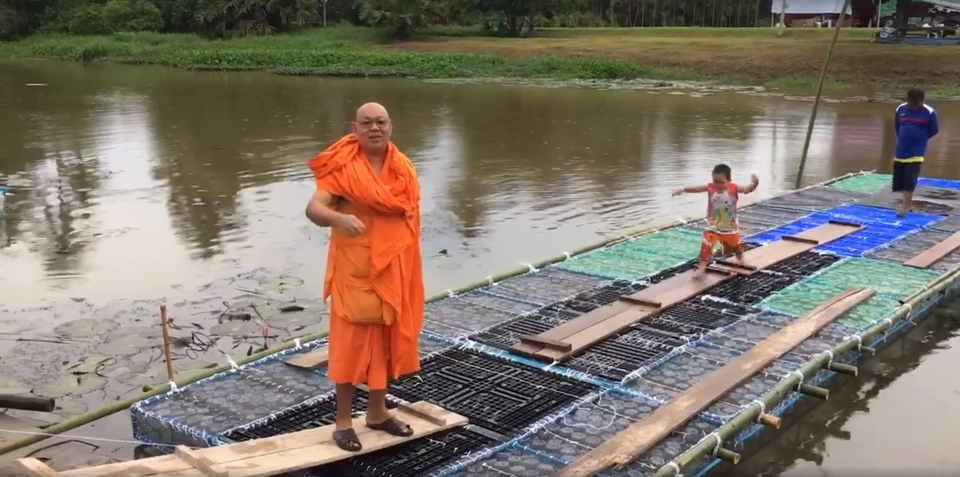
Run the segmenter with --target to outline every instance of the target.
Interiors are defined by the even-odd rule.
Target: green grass
[[[789,91],[815,91],[819,82],[819,78],[783,78],[767,82],[765,86],[775,89]],[[827,79],[824,83],[824,90],[829,91],[835,91],[856,89],[857,85]]]
[[[19,42],[0,44],[0,56],[26,58],[51,58],[73,61],[94,61],[103,60],[122,63],[163,65],[187,69],[239,70],[266,70],[285,74],[441,78],[474,77],[495,77],[608,79],[665,78],[677,75],[616,59],[577,59],[550,57],[514,59],[489,54],[405,51],[384,46],[389,37],[385,30],[353,27],[334,27],[291,34],[230,40],[209,41],[193,35],[141,33],[86,37],[63,36],[35,36]]]

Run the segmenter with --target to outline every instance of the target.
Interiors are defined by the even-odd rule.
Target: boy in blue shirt
[[[897,108],[895,116],[895,130],[897,135],[894,162],[892,188],[893,192],[902,192],[902,202],[898,211],[898,216],[903,216],[911,210],[913,193],[916,187],[921,167],[927,147],[928,141],[938,133],[938,120],[934,109],[924,103],[924,91],[918,88],[911,88],[907,94],[907,102],[902,104]]]

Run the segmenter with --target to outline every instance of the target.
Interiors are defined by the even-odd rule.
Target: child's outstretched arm
[[[757,174],[751,174],[751,181],[749,185],[743,186],[738,186],[738,192],[745,194],[748,194],[756,190],[759,184],[759,180]]]
[[[700,193],[705,192],[709,189],[707,185],[699,185],[697,186],[688,186],[675,190],[672,194],[672,196],[677,196],[686,193]]]

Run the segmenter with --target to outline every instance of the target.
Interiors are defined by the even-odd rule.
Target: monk
[[[315,176],[317,189],[306,208],[306,215],[315,225],[332,228],[323,294],[325,301],[331,298],[328,373],[335,386],[337,413],[333,440],[344,451],[358,451],[363,448],[352,425],[352,404],[356,385],[367,384],[369,401],[365,419],[365,427],[402,437],[413,435],[413,431],[407,424],[390,415],[386,406],[387,382],[419,371],[418,339],[422,326],[425,301],[420,248],[420,190],[417,176],[410,160],[391,142],[392,124],[386,108],[376,103],[368,103],[358,109],[352,131],[308,163]]]

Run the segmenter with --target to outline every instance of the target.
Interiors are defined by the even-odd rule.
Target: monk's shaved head
[[[363,119],[370,118],[376,118],[381,117],[389,119],[389,115],[385,107],[378,103],[370,102],[362,105],[356,112],[356,121],[360,123]]]
[[[354,133],[357,137],[362,150],[368,154],[374,154],[384,151],[389,142],[392,131],[392,123],[385,107],[378,103],[371,102],[363,105],[356,111],[356,118],[352,128]]]

